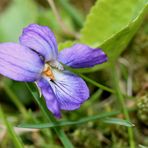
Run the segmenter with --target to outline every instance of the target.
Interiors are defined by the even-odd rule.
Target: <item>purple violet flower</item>
[[[60,110],[73,110],[78,109],[83,102],[89,98],[89,90],[86,84],[83,79],[76,75],[68,71],[64,70],[63,65],[64,64],[73,68],[81,68],[92,67],[97,64],[100,64],[107,61],[107,57],[105,53],[100,49],[93,49],[85,45],[81,44],[76,44],[69,48],[67,48],[58,53],[56,39],[52,31],[48,27],[44,26],[40,26],[36,24],[31,24],[23,30],[23,32],[20,38],[20,44],[12,43],[0,43],[0,74],[17,81],[30,82],[35,82],[40,90],[45,99],[48,109],[53,113],[55,117],[60,118],[61,116]]]

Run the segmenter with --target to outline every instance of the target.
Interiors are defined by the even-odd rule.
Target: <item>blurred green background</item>
[[[23,147],[29,148],[38,147],[53,148],[70,147],[72,145],[77,148],[135,148],[139,147],[144,148],[148,148],[148,61],[148,31],[147,0],[131,0],[127,1],[121,0],[79,0],[57,0],[53,1],[58,13],[57,17],[52,8],[51,1],[41,0],[0,0],[0,42],[17,42],[23,28],[32,23],[43,25],[50,27],[55,34],[59,46],[59,50],[70,46],[76,42],[84,43],[93,47],[100,47],[108,54],[109,61],[105,64],[86,69],[79,69],[74,71],[85,79],[90,89],[91,95],[90,99],[78,110],[70,112],[63,111],[63,118],[59,121],[77,121],[85,117],[89,120],[83,124],[76,123],[70,126],[65,122],[62,130],[71,144],[63,144],[60,140],[62,137],[65,141],[63,134],[59,135],[54,132],[52,128],[39,129],[27,128],[29,129],[18,128],[17,125],[24,123],[36,124],[41,123],[50,123],[43,115],[37,102],[35,102],[25,83],[15,82],[0,75],[0,106],[1,110],[0,119],[0,147],[4,148]],[[107,112],[112,113],[114,118],[121,119],[121,122],[112,119],[105,121],[108,115],[94,121],[92,118],[96,115],[100,115]],[[133,127],[127,127],[126,123],[122,122],[123,118],[136,125]],[[57,19],[61,16],[61,20]]]

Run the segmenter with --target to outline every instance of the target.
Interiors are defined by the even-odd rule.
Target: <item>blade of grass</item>
[[[125,105],[124,100],[124,98],[120,89],[119,84],[119,77],[117,73],[117,69],[115,68],[115,64],[114,64],[110,67],[112,67],[112,72],[113,82],[115,85],[116,94],[117,98],[119,101],[121,105],[124,115],[126,119],[126,120],[130,121],[130,119],[129,115],[128,110]],[[130,148],[135,148],[135,144],[134,139],[133,129],[132,128],[128,128],[128,132],[129,140]]]
[[[120,112],[115,111],[117,112],[108,112],[97,115],[95,115],[83,118],[79,120],[75,121],[62,121],[50,123],[36,124],[31,125],[33,124],[23,124],[19,125],[19,127],[24,128],[39,128],[39,129],[51,127],[65,126],[72,125],[76,125],[83,124],[90,121],[94,121],[100,119],[101,122],[101,119],[111,116],[116,115]]]
[[[107,118],[102,120],[104,123],[113,124],[121,125],[129,127],[133,127],[135,125],[130,122],[129,121],[117,118]]]
[[[83,79],[92,84],[95,86],[96,86],[102,89],[103,90],[107,91],[111,93],[115,93],[115,91],[114,90],[103,85],[98,83],[98,82],[95,81],[81,74],[79,74]]]
[[[29,90],[33,96],[34,100],[36,101],[40,108],[43,113],[44,117],[46,118],[48,122],[56,123],[57,122],[56,120],[48,110],[46,106],[45,105],[45,101],[42,100],[44,99],[39,98],[39,95],[38,95],[36,87],[35,88],[34,84],[30,83],[26,83],[27,86]],[[73,145],[72,144],[66,135],[63,130],[62,130],[58,127],[53,127],[53,128],[57,134],[59,138],[63,144],[65,148],[73,148]]]
[[[17,148],[23,148],[24,147],[22,141],[21,140],[16,134],[12,126],[8,120],[7,119],[3,111],[1,105],[0,108],[0,115],[2,118],[5,124],[8,131],[9,135],[11,138],[14,144]]]

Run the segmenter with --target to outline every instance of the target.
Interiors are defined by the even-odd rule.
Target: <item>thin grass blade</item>
[[[117,118],[107,118],[102,120],[104,123],[111,124],[121,125],[129,127],[133,127],[135,125],[133,124],[129,121]]]
[[[92,116],[83,118],[79,120],[75,121],[60,121],[55,123],[55,122],[50,123],[36,124],[23,124],[19,125],[19,127],[24,128],[35,128],[39,129],[53,127],[66,126],[73,125],[77,125],[86,123],[90,121],[100,120],[101,122],[101,119],[111,116],[116,115],[120,112],[107,112],[105,113],[104,113],[97,115]]]
[[[47,119],[48,122],[51,122],[51,124],[58,122],[56,120],[48,110],[46,106],[45,105],[45,100],[44,102],[42,98],[39,98],[39,94],[37,92],[37,88],[33,85],[35,84],[30,83],[26,83],[27,86],[29,90],[33,96],[33,97],[35,101],[39,106],[42,112],[43,112],[43,116]],[[65,148],[73,148],[73,146],[71,142],[66,135],[63,130],[58,127],[53,127],[53,128],[61,141],[63,144]]]

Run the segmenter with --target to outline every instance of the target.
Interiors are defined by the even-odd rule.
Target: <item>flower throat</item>
[[[55,78],[52,71],[51,66],[49,64],[45,64],[45,65],[44,69],[42,73],[46,76],[50,78],[51,80],[55,80]]]

